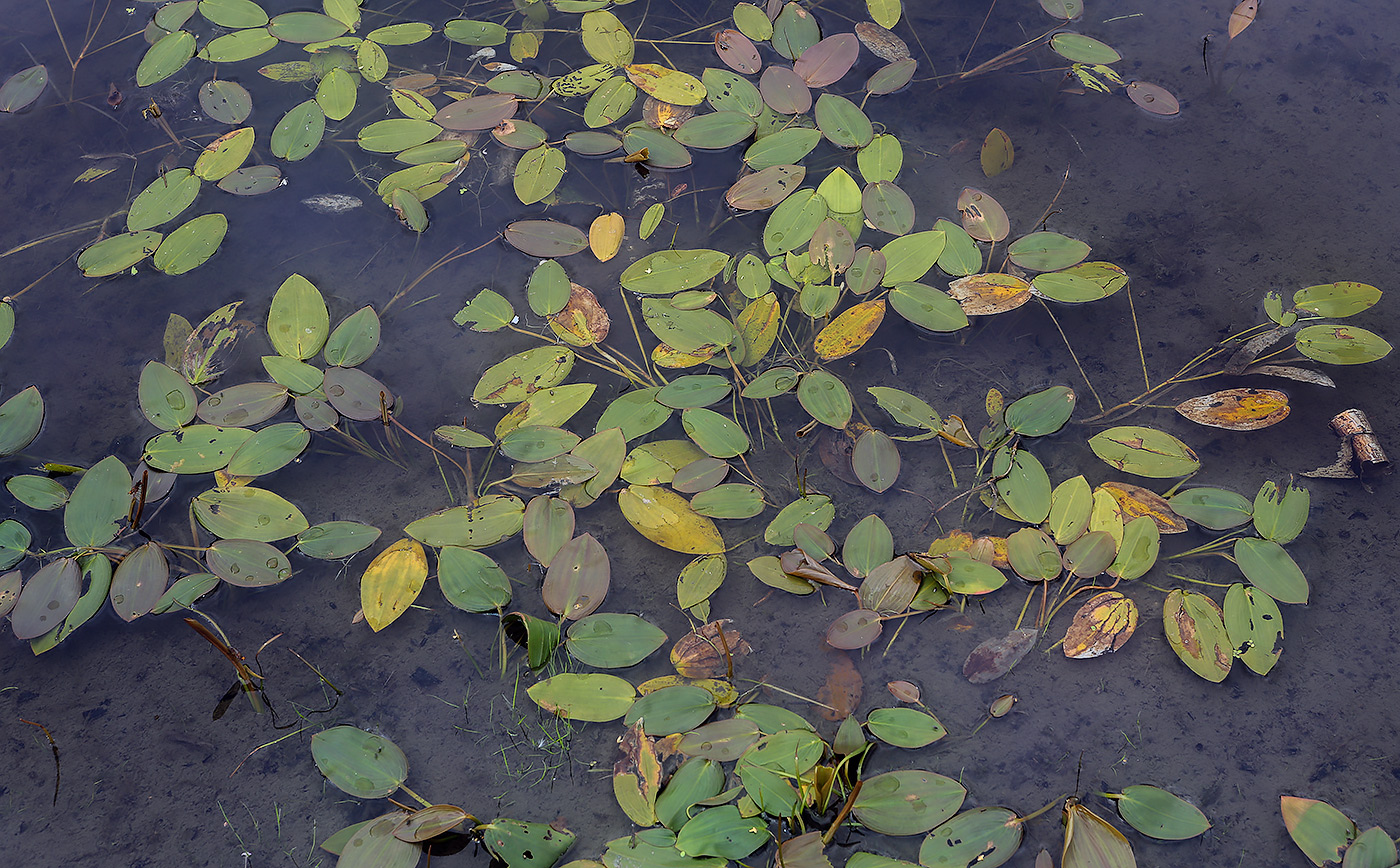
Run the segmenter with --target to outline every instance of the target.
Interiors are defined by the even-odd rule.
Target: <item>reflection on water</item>
[[[483,816],[562,821],[580,836],[572,856],[590,858],[631,827],[608,791],[618,726],[568,724],[540,714],[523,692],[534,681],[515,651],[501,678],[493,618],[453,610],[433,589],[381,635],[353,623],[364,566],[407,523],[452,502],[429,452],[405,442],[407,470],[317,437],[313,451],[275,476],[275,487],[314,521],[359,520],[384,529],[380,546],[346,564],[297,558],[294,578],[267,590],[223,589],[203,604],[242,654],[256,657],[278,711],[280,731],[238,699],[218,722],[210,716],[234,677],[229,661],[172,615],[122,623],[106,612],[58,649],[36,658],[11,641],[0,686],[8,736],[0,815],[20,864],[330,864],[314,845],[342,826],[378,814],[326,785],[310,761],[309,734],[345,722],[389,736],[407,752],[414,791]],[[1162,594],[1139,586],[1142,628],[1122,650],[1098,660],[1068,661],[1046,641],[1000,682],[971,686],[960,671],[971,648],[1014,627],[1024,598],[1010,587],[952,614],[913,619],[849,662],[824,650],[823,633],[846,600],[769,593],[743,566],[774,549],[756,540],[771,514],[724,526],[731,572],[712,609],[735,621],[755,648],[735,676],[865,712],[894,704],[884,684],[908,679],[954,736],[918,752],[877,751],[868,772],[920,765],[961,780],[975,805],[1008,805],[1025,814],[1075,788],[1101,815],[1112,809],[1090,794],[1144,782],[1165,786],[1197,803],[1215,822],[1206,837],[1170,846],[1132,835],[1140,865],[1306,865],[1278,817],[1280,793],[1326,799],[1364,826],[1400,827],[1395,586],[1384,567],[1398,552],[1389,479],[1311,482],[1312,520],[1289,549],[1313,583],[1309,607],[1287,606],[1285,653],[1267,679],[1239,672],[1212,686],[1180,665],[1159,628]],[[1396,37],[1375,1],[1320,15],[1271,7],[1227,53],[1215,45],[1216,87],[1201,68],[1202,35],[1222,31],[1229,4],[1122,12],[1094,3],[1084,27],[1124,53],[1123,74],[1165,84],[1183,101],[1179,118],[1151,117],[1120,96],[1058,96],[1056,74],[1032,72],[1044,58],[944,91],[925,83],[868,105],[906,144],[905,186],[926,229],[969,184],[993,192],[1021,232],[1050,210],[1049,227],[1081,239],[1131,274],[1146,363],[1159,379],[1217,340],[1258,320],[1261,293],[1350,279],[1389,289],[1395,185],[1388,182]],[[192,90],[209,74],[203,63],[145,91],[133,83],[140,36],[110,45],[145,24],[150,6],[110,7],[72,81],[44,7],[8,2],[5,76],[36,59],[48,63],[53,83],[34,109],[0,121],[7,167],[0,250],[82,227],[5,257],[6,294],[17,295],[18,329],[4,352],[4,397],[37,383],[47,402],[45,429],[26,454],[6,460],[7,476],[47,460],[88,466],[110,453],[133,465],[152,431],[133,400],[141,367],[158,357],[168,314],[197,320],[236,299],[261,326],[272,291],[294,270],[310,277],[327,297],[333,320],[404,293],[384,317],[382,345],[365,367],[405,398],[399,418],[420,434],[447,423],[486,429],[496,420],[468,400],[481,370],[532,339],[461,331],[450,318],[481,287],[495,287],[524,309],[522,288],[534,263],[498,242],[416,279],[438,261],[487,242],[505,220],[542,211],[517,205],[510,184],[514,152],[482,144],[460,186],[432,200],[432,227],[419,238],[398,228],[367,186],[386,169],[355,146],[346,123],[273,194],[246,199],[214,193],[230,232],[215,260],[178,279],[148,269],[100,283],[82,279],[68,258],[152,179],[171,148],[140,110],[155,98],[176,135],[204,143],[223,128],[203,120]],[[1127,299],[1055,310],[1079,364],[1037,304],[947,337],[923,340],[892,316],[865,351],[830,365],[860,397],[868,385],[900,385],[977,428],[989,386],[1012,398],[1057,382],[1074,386],[1089,407],[1079,365],[1108,403],[1141,391],[1137,344]],[[1290,383],[1293,413],[1285,423],[1250,435],[1190,427],[1166,411],[1141,420],[1179,433],[1204,460],[1197,482],[1245,491],[1330,462],[1337,446],[1325,421],[1350,406],[1363,407],[1380,433],[1395,429],[1390,363],[1332,370],[1337,389]],[[718,196],[732,181],[732,157],[699,154],[693,171],[643,178],[625,165],[574,160],[552,218],[587,226],[601,206],[629,219],[619,264],[658,248],[631,231],[646,206],[680,192],[669,208],[676,247],[757,248],[758,218],[728,219]],[[806,485],[838,498],[837,539],[863,514],[881,513],[900,548],[919,548],[962,521],[954,508],[930,514],[956,494],[938,446],[906,449],[897,489],[879,497],[835,479],[810,455],[798,462],[801,411],[779,403],[780,442],[766,434],[748,459],[779,506]],[[607,547],[614,577],[607,608],[644,615],[677,639],[689,626],[675,606],[675,576],[689,559],[644,542],[605,503],[580,513],[579,525]],[[954,68],[987,14],[980,3],[920,4],[911,20],[938,73]],[[1110,476],[1083,443],[1094,430],[1074,425],[1035,448],[1055,482],[1083,471],[1095,482]],[[1045,25],[1033,3],[996,6],[972,62],[1013,47]],[[263,80],[248,62],[219,68],[253,92],[258,135],[309,91]],[[541,616],[540,572],[517,539],[491,552],[515,582],[515,606]],[[1212,558],[1160,565],[1143,583],[1232,582],[1230,564]],[[205,486],[189,477],[145,527],[159,539],[188,542],[180,504]],[[1015,142],[1015,167],[991,181],[981,174],[976,146],[994,125]],[[659,33],[710,24],[729,14],[721,4],[703,14],[657,0],[649,13]],[[570,277],[615,305],[616,270],[583,255],[567,261]],[[1054,811],[1030,823],[1017,866],[1061,840]],[[913,860],[918,838],[838,838],[834,860],[863,845]],[[263,337],[244,342],[223,383],[262,378]],[[61,516],[6,503],[41,544],[62,538]],[[1011,691],[1020,702],[967,740],[994,698]],[[19,718],[44,724],[60,749],[62,781],[52,806],[53,757],[42,733]],[[579,123],[553,104],[532,119],[554,133]],[[634,683],[672,671],[660,654],[624,674]],[[356,195],[365,208],[318,210],[303,200]],[[88,13],[75,8],[61,26],[74,53]],[[438,63],[440,47],[396,52],[395,62]],[[456,11],[420,3],[403,14],[440,23]],[[969,530],[1007,532],[1011,526],[971,510]],[[675,62],[707,63],[704,48],[668,47]],[[1361,323],[1385,334],[1391,299]],[[344,692],[331,714],[318,713],[336,695],[292,650]],[[103,160],[115,170],[92,183],[72,180]],[[763,698],[816,716],[783,691]],[[973,472],[955,452],[960,483]],[[604,384],[597,406],[620,391]]]

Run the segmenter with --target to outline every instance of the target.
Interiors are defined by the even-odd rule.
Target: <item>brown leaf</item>
[[[565,342],[577,347],[589,347],[601,342],[606,338],[610,329],[610,318],[591,290],[571,281],[570,286],[570,298],[563,309],[549,317],[551,329]]]
[[[700,626],[682,637],[671,650],[670,659],[679,674],[691,678],[714,678],[726,676],[731,668],[731,661],[749,654],[752,648],[727,618]]]
[[[826,707],[819,710],[820,715],[824,720],[835,721],[843,720],[858,708],[863,691],[863,681],[859,672],[848,654],[843,651],[833,650],[828,652],[831,660],[831,668],[826,681],[817,693],[816,699]]]
[[[1133,634],[1138,623],[1138,608],[1132,600],[1119,593],[1109,591],[1098,594],[1087,602],[1076,614],[1063,642],[1063,651],[1066,657],[1074,659],[1084,659],[1096,657],[1118,650]]]
[[[962,670],[964,675],[971,683],[978,684],[988,683],[1005,675],[1033,648],[1039,635],[1038,631],[1033,629],[1017,629],[1003,636],[987,640],[976,647],[967,657]]]
[[[1258,7],[1257,0],[1242,0],[1230,14],[1228,25],[1228,35],[1231,40],[1253,23],[1256,16]]]

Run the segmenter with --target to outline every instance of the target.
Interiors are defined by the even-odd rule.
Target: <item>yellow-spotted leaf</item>
[[[1228,389],[1186,400],[1175,406],[1176,411],[1186,418],[1203,425],[1237,431],[1254,430],[1271,426],[1280,422],[1290,414],[1289,397],[1283,392],[1270,389],[1236,388]]]
[[[625,518],[642,535],[656,544],[674,551],[690,554],[719,554],[725,551],[724,541],[712,520],[695,512],[682,496],[664,487],[645,485],[632,485],[619,493],[619,505]]]
[[[641,90],[659,101],[684,106],[698,105],[706,97],[706,88],[701,81],[690,74],[656,64],[631,64],[624,67],[629,80]]]
[[[883,320],[887,303],[882,299],[857,303],[840,314],[815,337],[814,347],[821,361],[829,361],[850,355],[860,349],[873,335]]]
[[[367,568],[361,580],[361,603],[366,621],[373,631],[378,632],[398,618],[418,597],[428,574],[427,558],[423,546],[414,539],[405,538],[396,542],[378,555]]]
[[[1130,599],[1119,593],[1110,591],[1098,594],[1080,608],[1067,632],[1062,647],[1066,657],[1074,659],[1084,659],[1096,657],[1115,651],[1122,647],[1133,634],[1138,624],[1139,614],[1136,604]]]

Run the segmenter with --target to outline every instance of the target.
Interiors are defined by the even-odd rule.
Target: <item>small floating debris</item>
[[[1389,460],[1374,432],[1367,416],[1363,411],[1353,408],[1338,414],[1330,420],[1330,425],[1341,439],[1337,460],[1331,465],[1306,472],[1301,475],[1316,478],[1359,478],[1359,472],[1369,468],[1375,469],[1388,468]]]
[[[323,194],[302,199],[301,203],[317,213],[328,214],[338,214],[347,212],[362,206],[364,202],[357,197],[345,194]]]

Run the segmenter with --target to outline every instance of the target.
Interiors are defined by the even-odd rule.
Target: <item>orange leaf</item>
[[[1228,24],[1228,37],[1232,39],[1253,23],[1257,13],[1258,5],[1257,0],[1242,0],[1231,13]]]
[[[1238,431],[1254,430],[1271,426],[1285,419],[1289,414],[1288,396],[1284,392],[1268,389],[1238,388],[1225,390],[1186,400],[1176,406],[1177,412],[1198,424]]]

